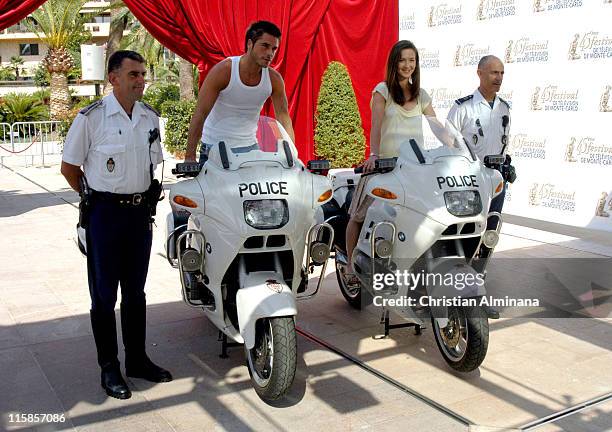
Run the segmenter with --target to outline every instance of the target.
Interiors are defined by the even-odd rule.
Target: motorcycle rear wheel
[[[446,327],[440,328],[436,319],[432,317],[432,327],[437,345],[445,361],[454,369],[461,372],[470,372],[478,368],[483,361],[487,353],[489,337],[489,327],[488,318],[480,306],[468,307],[460,307],[450,306],[448,310],[449,323]]]
[[[264,318],[257,321],[255,335],[255,346],[250,350],[245,348],[248,368],[252,384],[258,395],[264,400],[272,401],[281,398],[287,393],[293,382],[295,375],[297,360],[297,346],[295,326],[293,317],[275,317],[271,318]]]

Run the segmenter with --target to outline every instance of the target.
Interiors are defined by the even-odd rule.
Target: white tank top
[[[257,126],[260,113],[265,102],[272,93],[272,87],[268,69],[263,67],[260,81],[257,86],[247,86],[240,80],[239,67],[240,56],[230,57],[232,63],[230,80],[228,86],[220,92],[216,101],[204,124],[201,141],[207,144],[213,145],[223,140],[230,146],[252,145],[256,139]]]

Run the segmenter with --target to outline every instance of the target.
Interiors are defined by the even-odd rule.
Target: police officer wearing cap
[[[481,58],[478,64],[477,71],[480,82],[478,89],[472,94],[456,100],[448,114],[448,120],[463,136],[475,155],[483,162],[486,155],[496,155],[505,154],[507,147],[510,128],[510,107],[509,103],[497,95],[502,84],[504,73],[504,65],[500,59],[492,55],[488,55]],[[502,192],[492,200],[489,211],[501,213],[505,196],[507,185],[504,181],[504,187]],[[500,314],[494,309],[487,306],[486,311],[491,318],[497,318]],[[497,222],[492,220],[487,223],[487,229],[493,229]]]
[[[159,123],[158,114],[149,106],[139,101],[143,95],[146,70],[144,57],[133,51],[118,51],[111,56],[108,63],[108,78],[114,89],[111,94],[83,109],[76,117],[67,135],[64,148],[61,172],[74,190],[88,197],[86,218],[82,216],[86,234],[88,278],[91,301],[91,322],[101,374],[101,384],[108,395],[120,399],[131,398],[131,392],[121,374],[119,365],[115,314],[118,286],[121,285],[121,327],[125,352],[126,375],[154,382],[167,382],[172,380],[172,374],[151,362],[145,351],[146,304],[144,289],[149,262],[152,238],[152,214],[159,196],[151,193],[158,181],[153,178],[154,169],[163,159],[158,134]]]
[[[510,107],[509,103],[497,95],[502,83],[504,74],[504,65],[500,59],[492,55],[487,55],[480,60],[477,71],[480,81],[478,89],[472,94],[457,100],[448,113],[448,120],[462,135],[477,157],[483,162],[485,156],[505,154],[507,147],[510,128]],[[506,190],[505,186],[502,193],[492,200],[490,211],[501,212],[503,205]]]

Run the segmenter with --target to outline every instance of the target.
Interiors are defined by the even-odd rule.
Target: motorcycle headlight
[[[283,199],[275,199],[271,200],[248,200],[243,203],[245,221],[252,227],[258,229],[275,229],[283,226],[289,221],[289,214],[287,202]]]
[[[465,217],[477,215],[482,211],[482,205],[479,193],[479,191],[467,190],[465,191],[449,191],[444,193],[445,202],[448,211],[455,216],[460,217]]]

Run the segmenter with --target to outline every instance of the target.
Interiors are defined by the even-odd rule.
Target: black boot
[[[173,381],[170,372],[154,364],[147,356],[145,350],[146,328],[146,304],[143,297],[142,301],[121,302],[121,320],[122,332],[126,356],[125,364],[126,366],[126,375],[129,377],[141,378],[156,383]]]
[[[102,368],[101,377],[101,385],[105,390],[107,395],[119,399],[129,399],[131,396],[131,392],[121,374],[119,366],[109,365]]]
[[[119,362],[117,358],[117,354],[116,325],[114,312],[103,312],[91,310],[90,314],[93,334],[96,345],[99,365],[101,369],[101,385],[109,396],[120,399],[127,399],[131,397],[131,393],[120,372]]]

